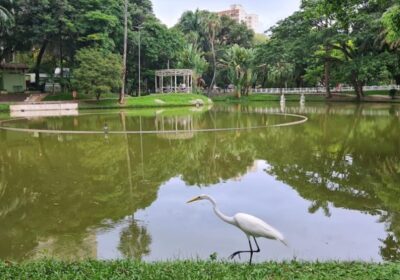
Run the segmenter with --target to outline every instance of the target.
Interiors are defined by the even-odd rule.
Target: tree
[[[232,46],[236,44],[242,47],[246,48],[250,48],[253,46],[253,42],[255,35],[254,30],[250,29],[243,23],[239,23],[231,18],[223,15],[220,19],[220,26],[219,31],[217,35],[219,45],[224,46]]]
[[[386,40],[394,47],[396,47],[400,46],[400,5],[394,5],[383,14],[382,18],[382,22],[386,30]]]
[[[77,52],[75,59],[80,65],[75,70],[73,74],[74,78],[73,83],[77,89],[87,94],[94,94],[98,101],[102,93],[109,93],[117,89],[122,85],[120,75],[122,71],[122,60],[120,55],[111,53],[107,50],[95,48],[84,48]]]
[[[248,48],[252,46],[255,33],[242,23],[238,23],[228,17],[224,16],[220,17],[214,13],[204,10],[197,10],[195,11],[189,11],[184,13],[176,26],[184,35],[189,44],[196,45],[205,55],[205,57],[211,67],[205,73],[204,77],[208,85],[208,95],[211,92],[215,84],[226,82],[226,73],[218,71],[220,70],[217,66],[217,62],[222,56],[228,48],[236,44]]]
[[[202,36],[204,30],[202,24],[203,19],[206,15],[207,17],[208,12],[197,9],[196,11],[187,11],[183,13],[176,27],[180,30],[185,34],[193,33],[197,33],[198,37],[198,38]]]
[[[14,19],[12,14],[5,6],[1,5],[0,6],[0,36],[9,31],[14,22]],[[11,5],[13,1],[11,0],[7,1],[11,3],[7,3]]]
[[[203,52],[198,49],[199,48],[192,44],[188,44],[186,48],[185,47],[181,53],[180,53],[178,58],[179,60],[178,64],[178,68],[188,68],[193,70],[194,72],[193,77],[194,81],[198,81],[201,78],[203,73],[207,70],[209,64],[208,63],[204,57],[204,56]],[[195,83],[196,88],[198,83]]]
[[[307,18],[311,21],[314,28],[314,40],[323,46],[325,54],[321,56],[324,62],[324,83],[326,90],[327,97],[332,97],[330,88],[331,82],[331,69],[332,59],[330,55],[335,37],[337,33],[336,25],[340,11],[339,1],[319,0],[303,0],[301,6]]]
[[[171,68],[175,67],[179,61],[179,55],[183,50],[186,44],[183,34],[178,30],[173,28],[169,29],[157,19],[153,17],[149,17],[143,22],[141,32],[141,46],[143,51],[141,53],[141,62],[142,78],[143,88],[147,91],[153,88],[155,83],[154,78],[155,70],[160,69],[166,69],[169,64]],[[138,47],[139,43],[138,32],[131,32],[128,39],[128,71],[127,75],[128,79],[128,84],[131,94],[139,82],[137,78],[138,61],[137,57],[138,53]]]
[[[234,45],[226,51],[225,55],[222,62],[228,70],[230,82],[235,86],[235,91],[238,98],[240,98],[242,94],[248,95],[249,89],[253,83],[256,77],[255,74],[255,51],[252,49],[248,49],[241,47],[238,45]]]
[[[269,75],[270,79],[278,84],[280,88],[281,93],[282,93],[282,89],[283,87],[287,87],[287,83],[286,81],[290,79],[293,75],[293,71],[294,69],[293,64],[283,61],[278,61],[278,62],[272,65],[270,65],[269,70]]]
[[[337,49],[343,53],[344,59],[343,65],[338,70],[344,81],[350,82],[353,86],[359,100],[364,96],[363,90],[363,86],[372,81],[383,80],[383,76],[388,76],[388,67],[391,61],[390,54],[381,48],[377,40],[381,31],[380,20],[387,7],[381,3],[371,2],[365,2],[358,0],[347,2],[341,6],[342,16],[337,18],[337,24],[341,27],[342,31],[336,38],[336,43],[331,44],[331,48]]]
[[[208,17],[203,18],[203,22],[202,23],[204,31],[207,37],[208,42],[210,46],[212,55],[212,60],[213,72],[211,81],[210,85],[208,89],[208,95],[210,95],[212,90],[213,90],[215,84],[217,68],[217,58],[215,45],[216,43],[216,37],[221,25],[221,22],[219,16],[215,14],[209,14]]]

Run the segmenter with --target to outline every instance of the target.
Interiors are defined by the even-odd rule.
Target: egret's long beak
[[[200,197],[196,197],[192,199],[187,202],[188,204],[196,201],[197,201],[202,199]]]

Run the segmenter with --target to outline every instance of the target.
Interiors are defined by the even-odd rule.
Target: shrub
[[[94,94],[99,101],[101,94],[109,93],[120,88],[122,83],[121,79],[122,69],[122,60],[120,55],[112,53],[104,49],[92,48],[84,48],[77,52],[75,59],[79,63],[79,67],[74,70],[73,77],[73,87],[79,91],[88,94]]]
[[[389,96],[393,99],[394,99],[397,93],[397,90],[396,89],[393,89],[389,90]]]

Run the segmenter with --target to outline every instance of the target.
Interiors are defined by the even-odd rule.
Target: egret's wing
[[[267,223],[260,219],[251,215],[240,213],[234,216],[236,222],[239,228],[243,230],[246,233],[255,237],[264,237],[270,239],[276,239],[284,242],[284,237],[278,230],[267,224]]]

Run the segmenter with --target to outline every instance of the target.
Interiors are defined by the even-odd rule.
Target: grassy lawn
[[[115,261],[109,262],[89,261],[69,263],[52,261],[37,261],[39,262],[14,265],[0,262],[0,279],[126,279],[223,279],[328,279],[332,280],[339,279],[363,279],[399,279],[400,271],[400,263],[371,264],[365,263],[301,263],[297,262],[283,263],[265,263],[254,265],[215,262],[189,261],[176,262],[146,263],[130,261]]]
[[[0,104],[0,112],[8,112],[9,110],[9,104]]]
[[[367,91],[363,93],[367,96],[372,95],[376,95],[389,96],[389,91],[385,91],[387,90],[383,91]],[[354,92],[350,92],[350,94],[355,94]]]
[[[51,94],[47,95],[43,100],[44,101],[70,101],[74,100],[72,94],[73,93],[58,93],[53,95]],[[78,93],[76,100],[82,100],[95,99],[95,96],[86,94]],[[103,98],[118,98],[118,96],[119,95],[110,93],[108,94],[104,94],[100,97]]]
[[[163,116],[167,117],[172,116],[174,117],[179,116],[184,116],[200,114],[205,112],[210,109],[210,106],[192,107],[176,107],[154,108],[138,108],[134,110],[130,110],[129,108],[120,110],[114,109],[104,110],[103,113],[106,114],[108,113],[113,114],[123,112],[126,116],[137,117],[139,116],[144,117],[153,117],[157,115],[159,116]],[[80,114],[92,114],[93,110],[89,109],[87,110],[80,110]]]
[[[90,109],[113,108],[141,108],[170,107],[191,106],[195,106],[198,101],[204,104],[212,104],[212,101],[206,97],[202,95],[190,94],[155,94],[141,97],[126,97],[124,105],[119,104],[117,99],[103,99],[99,101],[91,100],[87,100],[79,102],[79,109]]]

